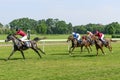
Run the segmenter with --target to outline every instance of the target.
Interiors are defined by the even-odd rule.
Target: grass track
[[[115,42],[117,43],[112,43],[113,47],[113,52],[111,55],[110,52],[109,53],[108,49],[104,48],[106,53],[106,55],[102,55],[101,51],[99,51],[99,56],[94,56],[96,55],[96,51],[94,46],[92,47],[93,51],[89,55],[86,51],[82,53],[79,52],[79,48],[76,48],[74,52],[72,53],[74,54],[71,58],[68,54],[67,45],[67,43],[63,44],[49,45],[45,45],[45,49],[46,55],[41,54],[43,58],[41,59],[40,60],[38,56],[34,51],[30,50],[24,51],[26,59],[27,60],[23,60],[21,55],[20,52],[16,52],[11,58],[12,59],[8,61],[4,61],[4,59],[8,57],[12,49],[12,47],[11,46],[5,47],[7,46],[0,47],[0,70],[0,80],[119,80],[120,72],[120,47],[119,42]],[[41,47],[42,49],[42,46],[38,46]]]

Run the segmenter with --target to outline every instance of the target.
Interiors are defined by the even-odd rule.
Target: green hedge
[[[120,38],[120,35],[113,34],[112,37],[113,38]]]

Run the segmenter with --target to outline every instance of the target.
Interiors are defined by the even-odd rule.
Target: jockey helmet
[[[73,36],[75,33],[76,32],[72,32]]]
[[[98,31],[96,31],[96,34],[100,32]]]
[[[90,31],[87,31],[88,34]]]
[[[16,31],[21,30],[18,28],[16,28]]]

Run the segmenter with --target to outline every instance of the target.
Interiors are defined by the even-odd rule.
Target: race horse
[[[25,58],[23,51],[24,50],[26,50],[30,48],[34,50],[38,55],[41,59],[41,56],[39,52],[40,50],[41,52],[41,53],[45,54],[45,52],[43,52],[39,47],[38,49],[37,42],[42,39],[44,38],[39,38],[37,37],[32,40],[26,41],[22,42],[24,41],[22,41],[13,34],[9,34],[6,39],[5,42],[11,41],[12,39],[13,45],[13,49],[11,53],[7,59],[8,61],[12,55],[17,51],[20,51],[23,58],[24,60]],[[38,50],[39,50],[39,51],[38,52]]]
[[[98,54],[98,50],[100,49],[105,56],[105,53],[103,49],[103,45],[104,46],[109,49],[110,52],[112,52],[112,48],[111,43],[112,40],[108,38],[103,39],[105,40],[104,43],[97,37],[94,35],[92,36],[92,40],[94,40],[95,45],[97,52],[97,56]]]
[[[72,53],[76,47],[81,47],[81,52],[83,52],[83,48],[85,45],[86,50],[87,48],[88,53],[90,53],[89,46],[90,48],[90,43],[86,40],[81,40],[81,42],[77,42],[79,41],[77,40],[72,36],[74,35],[70,35],[67,40],[68,41],[66,42],[71,41],[72,44],[70,48],[69,49],[69,54],[72,55]]]

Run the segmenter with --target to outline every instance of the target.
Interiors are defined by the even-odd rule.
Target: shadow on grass
[[[49,55],[67,55],[71,57],[96,57],[96,55],[94,54],[90,54],[78,53],[72,53],[72,55],[68,55],[70,54],[67,52],[56,52],[58,53],[53,53]]]
[[[62,53],[58,52],[60,53],[54,53],[49,55],[69,55],[69,53],[65,52],[67,53]]]
[[[3,61],[7,60],[4,58],[0,58],[1,62],[3,59]]]
[[[96,57],[96,55],[73,55],[70,57]]]
[[[21,60],[19,59],[23,60],[21,59],[25,60],[22,58],[12,58],[8,60],[9,59],[4,58],[0,58],[1,62],[3,60],[4,61],[15,60]]]
[[[11,58],[8,60],[24,60],[26,59],[20,58]]]

